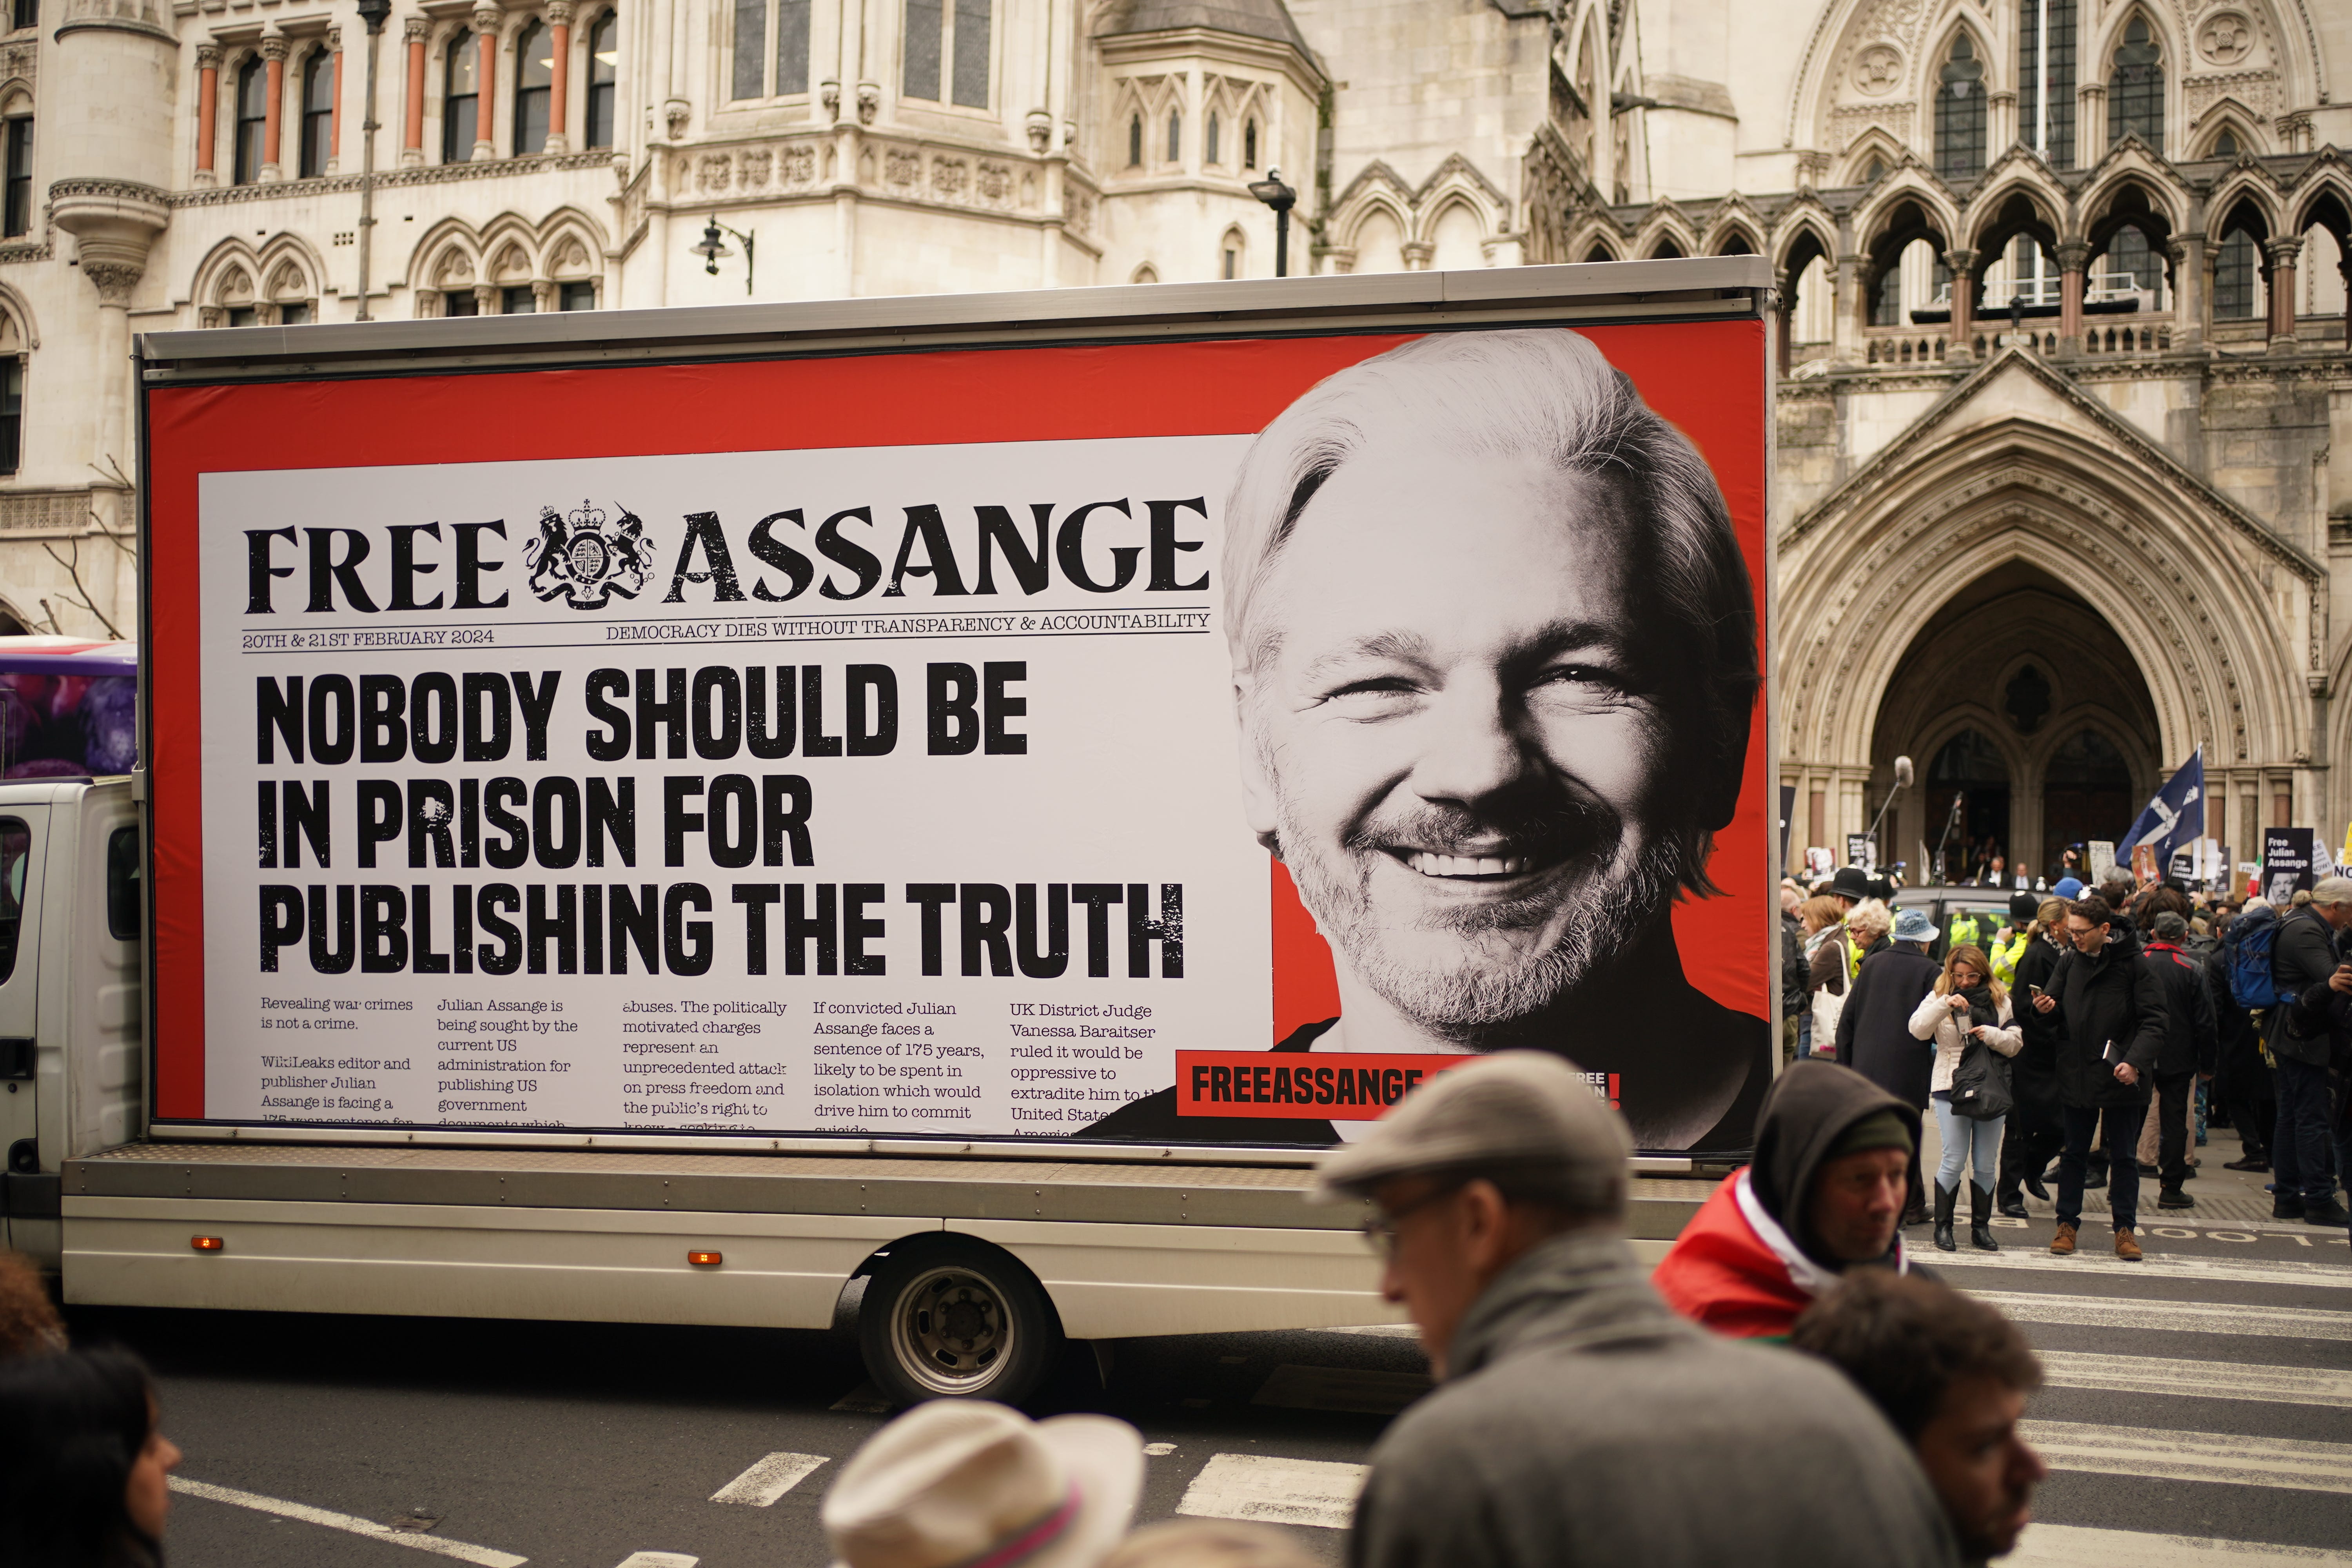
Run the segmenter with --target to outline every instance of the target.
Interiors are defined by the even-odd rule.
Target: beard
[[[1657,926],[1681,879],[1690,847],[1673,835],[1628,853],[1624,822],[1609,807],[1563,795],[1538,805],[1466,809],[1429,805],[1366,823],[1330,849],[1300,824],[1276,773],[1278,843],[1304,902],[1353,969],[1389,1004],[1433,1037],[1463,1045],[1545,1011],[1638,945]],[[1444,854],[1493,855],[1498,836],[1511,854],[1535,853],[1550,868],[1540,885],[1517,896],[1425,910],[1410,919],[1379,908],[1370,881],[1393,846],[1409,845]],[[1407,943],[1394,939],[1406,932],[1454,940]]]

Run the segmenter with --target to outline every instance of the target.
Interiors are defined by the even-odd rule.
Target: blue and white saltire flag
[[[2158,868],[2168,867],[2176,850],[2192,848],[2204,833],[2203,776],[2201,746],[2172,776],[2148,804],[2115,849],[2118,864],[2129,864],[2135,848],[2144,843],[2152,848]]]

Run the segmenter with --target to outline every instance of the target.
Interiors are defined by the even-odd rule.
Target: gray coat
[[[1514,1262],[1473,1305],[1453,1339],[1447,1382],[1400,1417],[1376,1446],[1348,1547],[1353,1568],[1949,1568],[1958,1558],[1936,1500],[1901,1438],[1839,1373],[1796,1352],[1718,1338],[1674,1315],[1654,1292],[1626,1242],[1613,1233],[1580,1232],[1549,1239]]]

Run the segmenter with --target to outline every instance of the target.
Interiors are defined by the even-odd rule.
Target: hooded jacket
[[[1755,1163],[1726,1179],[1684,1229],[1653,1275],[1654,1285],[1677,1312],[1722,1334],[1743,1338],[1785,1338],[1795,1320],[1847,1266],[1827,1252],[1811,1228],[1808,1198],[1820,1166],[1847,1131],[1866,1118],[1892,1109],[1903,1119],[1917,1149],[1920,1114],[1847,1068],[1810,1060],[1785,1069],[1762,1110]],[[1912,1269],[1898,1235],[1885,1262],[1899,1270]]]
[[[1579,1231],[1545,1240],[1508,1266],[1469,1309],[1448,1347],[1446,1381],[1394,1422],[1375,1447],[1347,1546],[1352,1568],[1941,1568],[1958,1560],[1939,1508],[1906,1448],[1843,1375],[1806,1356],[1722,1340],[1675,1317],[1645,1281],[1629,1246],[1614,1232]]]
[[[1838,1058],[1916,1110],[1927,1106],[1933,1055],[1912,1036],[1909,1026],[1914,1012],[1941,973],[1937,962],[1911,946],[1899,946],[1866,958],[1838,1021]]]
[[[2063,1104],[2077,1109],[2147,1104],[2166,1032],[2164,997],[2155,973],[2140,961],[2143,950],[2135,931],[2119,919],[2111,927],[2110,938],[2095,959],[2076,949],[2066,953],[2054,970],[2050,989],[2058,1004],[2054,1011],[2065,1032],[2059,1048],[2059,1086]],[[2113,1075],[2117,1060],[2128,1060],[2137,1072],[2137,1083],[2126,1086]]]

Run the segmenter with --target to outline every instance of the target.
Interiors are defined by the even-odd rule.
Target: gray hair
[[[1713,830],[1727,824],[1738,795],[1759,673],[1753,587],[1719,486],[1692,442],[1643,404],[1636,389],[1586,337],[1562,328],[1434,332],[1328,376],[1269,423],[1244,456],[1227,501],[1223,563],[1228,637],[1237,681],[1250,677],[1280,644],[1279,629],[1257,626],[1266,584],[1307,505],[1322,485],[1358,452],[1389,441],[1439,446],[1470,457],[1539,456],[1564,471],[1619,478],[1637,520],[1634,574],[1669,680],[1698,708],[1690,725],[1689,848],[1680,879],[1693,892],[1708,890],[1704,867]]]

